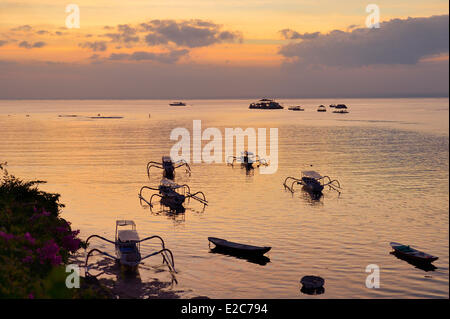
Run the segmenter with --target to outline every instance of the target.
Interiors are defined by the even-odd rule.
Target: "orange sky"
[[[279,46],[288,42],[282,39],[279,31],[288,27],[301,33],[318,31],[325,33],[335,29],[345,30],[350,25],[363,26],[367,15],[365,11],[366,1],[348,1],[344,2],[301,0],[249,0],[245,1],[229,0],[196,0],[192,1],[174,0],[130,0],[125,2],[116,0],[109,1],[103,0],[80,0],[73,2],[80,7],[80,29],[64,30],[66,15],[64,2],[47,0],[24,0],[20,2],[5,0],[0,5],[0,41],[4,42],[0,49],[0,59],[23,61],[29,60],[88,63],[93,53],[101,57],[106,57],[113,53],[121,53],[130,54],[136,51],[164,52],[168,50],[167,46],[148,46],[142,39],[131,47],[107,43],[107,50],[93,52],[92,49],[80,47],[80,43],[98,41],[110,41],[103,35],[108,32],[103,26],[116,26],[120,24],[138,25],[143,22],[155,19],[167,19],[179,21],[198,19],[219,25],[223,31],[238,32],[242,35],[242,41],[232,41],[191,48],[189,54],[179,59],[178,63],[205,63],[247,65],[280,65],[284,58],[278,54]],[[388,1],[378,1],[382,21],[411,16],[427,16],[448,13],[448,1],[431,1]],[[28,49],[18,45],[25,40],[30,46],[37,42],[45,42],[45,47]],[[31,30],[12,31],[10,30],[25,25],[31,26]],[[54,32],[63,32],[58,37]],[[38,34],[41,30],[49,33]]]

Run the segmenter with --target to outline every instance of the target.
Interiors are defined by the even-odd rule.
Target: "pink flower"
[[[31,292],[28,296],[29,299],[34,299],[34,296]]]
[[[35,214],[34,213],[30,219],[31,220],[33,220],[40,217],[45,216],[46,216],[46,217],[51,215],[51,213],[46,211],[44,208],[41,213],[38,213],[38,209],[35,207],[34,206],[33,210]]]
[[[2,238],[6,240],[6,241],[10,241],[9,240],[14,238],[14,235],[12,234],[8,234],[4,232],[0,231],[0,238]]]
[[[73,234],[72,235],[68,235],[63,238],[63,247],[72,252],[75,252],[79,249],[81,241],[79,239],[75,238]],[[73,233],[75,233],[74,231]]]
[[[27,232],[24,236],[24,237],[30,244],[34,245],[36,240],[31,236],[29,232]]]
[[[48,261],[53,265],[57,265],[61,264],[62,260],[62,256],[58,255],[60,249],[58,245],[52,240],[51,240],[46,243],[44,247],[37,249],[37,252],[39,256],[40,262],[42,264],[43,264],[47,261]]]

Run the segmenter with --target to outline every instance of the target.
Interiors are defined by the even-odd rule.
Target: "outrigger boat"
[[[160,203],[174,211],[180,212],[184,212],[183,204],[187,198],[189,201],[191,198],[201,203],[206,206],[209,205],[203,192],[199,191],[192,194],[190,188],[187,184],[178,184],[166,178],[163,178],[160,183],[158,187],[143,186],[140,190],[139,195],[140,203],[144,202],[151,207],[153,207],[152,201],[155,196],[160,198]],[[159,191],[151,195],[149,200],[146,200],[143,194],[144,189],[145,190]]]
[[[228,241],[227,240],[214,237],[208,237],[208,241],[216,246],[216,248],[225,251],[235,254],[241,255],[245,255],[262,256],[271,249],[271,247],[263,246],[264,247],[248,245],[234,242]]]
[[[89,266],[88,261],[92,253],[96,252],[113,259],[116,261],[128,271],[136,271],[139,264],[144,260],[157,254],[161,254],[163,258],[163,263],[167,264],[170,271],[176,272],[175,270],[173,254],[169,249],[165,248],[164,240],[159,236],[156,235],[140,239],[136,229],[136,225],[134,221],[130,220],[116,220],[116,227],[115,240],[113,241],[98,235],[92,235],[87,238],[86,243],[87,244],[91,238],[97,238],[112,244],[115,245],[116,256],[107,253],[95,248],[89,251],[87,254],[85,263],[86,275],[93,276],[89,274]],[[143,257],[141,256],[140,243],[151,239],[159,239],[161,243],[161,249],[151,253]],[[128,229],[122,229],[122,227],[128,227]]]
[[[150,169],[153,167],[158,168],[163,170],[163,177],[168,178],[166,179],[174,180],[175,176],[175,169],[180,167],[185,166],[186,172],[186,174],[190,175],[191,173],[191,169],[189,165],[186,161],[182,160],[175,162],[173,162],[170,156],[162,156],[162,160],[160,163],[158,162],[151,161],[147,163],[147,175],[150,179]]]
[[[292,106],[294,107],[289,107],[288,110],[297,111],[305,111],[303,110],[305,109],[300,106]]]
[[[394,250],[394,253],[406,259],[408,259],[412,261],[424,263],[430,263],[437,260],[439,258],[437,257],[429,254],[415,249],[410,247],[409,245],[404,245],[399,243],[393,242],[391,242],[390,245]]]
[[[252,103],[249,105],[249,109],[283,109],[283,106],[282,106],[277,102],[271,99],[268,99],[264,98],[256,102]]]
[[[315,194],[321,194],[325,186],[327,186],[331,189],[335,190],[340,193],[341,186],[338,180],[331,180],[331,178],[327,176],[321,176],[318,172],[314,171],[301,171],[302,176],[300,179],[293,177],[287,177],[283,183],[284,187],[293,193],[294,191],[294,185],[302,185],[305,190],[309,192]]]
[[[241,163],[241,167],[245,168],[248,170],[254,168],[253,164],[254,165],[258,167],[262,165],[267,166],[268,166],[268,164],[266,160],[262,158],[259,157],[259,155],[255,155],[253,152],[243,151],[245,152],[241,152],[241,156],[235,157],[237,156],[229,156],[227,159],[227,165],[235,166],[234,165],[235,162]]]

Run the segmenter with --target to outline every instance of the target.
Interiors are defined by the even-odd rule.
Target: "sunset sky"
[[[365,96],[448,96],[449,8],[448,1],[437,0],[425,1],[381,1],[373,2],[380,7],[380,29],[366,28],[366,6],[372,2],[354,0],[338,2],[329,0],[127,0],[76,0],[72,2],[52,0],[3,0],[0,4],[0,98],[208,98],[272,96],[276,97]],[[67,29],[65,7],[72,3],[78,5],[80,12],[80,28]]]

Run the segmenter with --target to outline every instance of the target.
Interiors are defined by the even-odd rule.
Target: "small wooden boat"
[[[269,251],[271,247],[264,246],[264,247],[242,244],[228,241],[223,239],[212,237],[208,237],[209,242],[213,243],[216,247],[216,248],[224,250],[233,252],[237,254],[252,255],[262,255]]]
[[[438,257],[422,252],[410,247],[409,245],[404,245],[399,243],[393,242],[390,243],[390,244],[396,254],[405,258],[413,260],[419,262],[423,262],[430,263],[438,259]]]

